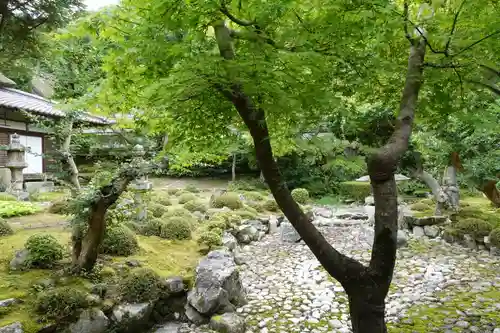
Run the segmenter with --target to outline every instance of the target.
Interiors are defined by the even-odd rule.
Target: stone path
[[[387,318],[390,323],[399,327],[396,332],[463,332],[500,333],[500,298],[495,299],[495,291],[500,288],[500,260],[483,252],[473,251],[437,240],[422,239],[418,241],[410,240],[409,247],[399,249],[396,271],[387,304]],[[330,279],[310,251],[303,243],[295,244],[281,243],[279,233],[265,236],[261,241],[245,246],[242,250],[242,256],[246,264],[241,267],[243,283],[247,290],[249,303],[236,311],[247,320],[247,333],[309,332],[313,333],[326,332],[351,333],[346,295],[340,284]],[[370,257],[372,230],[362,224],[345,227],[325,226],[319,227],[325,236],[336,248],[366,264]],[[187,331],[210,332],[207,328],[191,328]],[[424,314],[414,313],[419,308]],[[438,322],[433,321],[434,315],[438,316]]]

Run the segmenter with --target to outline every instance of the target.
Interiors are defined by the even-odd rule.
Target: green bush
[[[423,199],[418,202],[431,206],[434,206],[435,204],[435,203],[432,199],[428,198],[424,199]]]
[[[490,232],[489,237],[492,246],[493,246],[497,248],[500,248],[500,228],[495,228],[497,229],[494,229]]]
[[[152,216],[158,218],[162,217],[168,210],[167,207],[161,204],[153,202],[148,205],[148,209]]]
[[[5,217],[10,217],[30,215],[34,214],[42,210],[39,206],[29,202],[7,201],[0,201],[0,217],[7,218]]]
[[[410,206],[411,210],[416,211],[425,211],[432,210],[431,206],[430,206],[427,204],[420,202],[416,202],[418,203],[415,203]]]
[[[17,199],[14,195],[7,193],[0,193],[0,201],[17,201]]]
[[[14,234],[14,232],[12,228],[9,223],[4,220],[0,218],[0,236],[5,236]]]
[[[165,206],[171,206],[172,204],[170,198],[163,196],[157,196],[153,199],[159,204]]]
[[[106,229],[105,233],[104,238],[101,245],[101,252],[106,254],[122,256],[128,256],[134,254],[139,248],[137,239],[134,233],[128,228],[121,225],[117,225]]]
[[[183,205],[185,209],[191,212],[199,211],[200,212],[204,213],[207,211],[207,207],[206,206],[203,202],[196,200],[192,200],[187,202]]]
[[[234,213],[241,217],[241,218],[246,220],[250,219],[254,219],[256,218],[258,214],[256,210],[254,209],[242,209],[234,211]],[[250,207],[245,207],[248,208],[252,208]]]
[[[308,202],[309,198],[309,193],[306,189],[302,188],[297,188],[293,190],[292,190],[291,194],[295,201],[300,204],[305,204]]]
[[[161,232],[160,237],[167,239],[176,240],[184,240],[191,239],[191,230],[192,224],[187,220],[181,217],[170,217],[164,224],[162,228],[161,227]]]
[[[161,234],[161,231],[164,224],[164,223],[161,219],[157,218],[149,218],[146,222],[141,228],[140,230],[140,234],[147,236],[158,236],[158,238]]]
[[[226,192],[219,196],[212,199],[210,203],[210,206],[214,208],[220,208],[227,207],[233,210],[235,210],[243,207],[243,204],[239,197],[238,193]]]
[[[458,214],[459,219],[472,218],[478,218],[482,220],[486,221],[495,226],[500,226],[500,215],[494,211],[489,211],[487,207],[469,206],[465,206],[464,203],[461,203],[462,208],[460,210]]]
[[[210,230],[211,231],[215,229],[225,230],[230,226],[227,222],[222,219],[212,219],[214,220],[209,220],[204,227],[206,230]]]
[[[231,181],[228,185],[228,187],[227,187],[229,191],[249,191],[266,190],[267,188],[266,184],[259,179],[260,178],[256,178],[254,179],[243,180]]]
[[[169,195],[175,195],[180,191],[181,191],[180,189],[176,188],[168,188],[167,191]]]
[[[179,196],[178,200],[179,204],[184,204],[188,202],[189,201],[193,201],[197,199],[196,195],[195,195],[192,193],[183,193],[183,194]]]
[[[366,197],[371,195],[371,184],[366,182],[348,181],[350,182],[344,182],[340,183],[339,188],[339,193],[342,197],[355,200],[359,202],[363,202]]]
[[[189,184],[185,187],[185,191],[187,191],[193,193],[198,193],[200,192],[198,188],[193,184]]]
[[[161,282],[160,278],[152,269],[146,268],[140,268],[134,270],[124,279],[119,283],[119,290],[122,301],[133,303],[147,302],[158,298],[161,286]]]
[[[478,238],[486,236],[490,234],[493,229],[492,225],[487,222],[480,219],[474,218],[470,218],[461,220],[456,224],[456,228],[463,234],[468,234],[474,237],[474,238]]]
[[[234,212],[219,212],[213,215],[212,215],[209,221],[216,220],[224,220],[227,226],[224,229],[239,225],[241,224],[242,218]]]
[[[49,234],[34,234],[28,238],[25,244],[25,248],[29,251],[29,266],[39,268],[49,268],[53,267],[55,263],[63,258],[64,254],[64,250],[63,246],[59,243],[55,237]]]
[[[197,240],[198,244],[207,246],[210,250],[217,247],[222,245],[222,235],[217,232],[213,230],[206,230],[202,232],[201,232]]]
[[[244,195],[245,199],[249,201],[264,201],[266,198],[266,196],[258,192],[252,191],[247,191],[249,192],[245,192]]]
[[[39,294],[34,303],[36,312],[43,315],[46,318],[54,320],[62,319],[75,314],[78,309],[85,308],[89,306],[85,293],[78,289],[70,287],[61,287],[63,288],[50,289]]]
[[[265,210],[262,203],[258,202],[251,202],[251,201],[246,203],[246,206],[253,208],[256,212],[264,212]]]
[[[62,215],[70,214],[70,201],[67,199],[61,199],[54,201],[49,208],[48,211],[53,214],[64,214]]]
[[[277,212],[279,209],[279,207],[274,199],[269,199],[263,204],[263,208],[268,211],[275,212]]]

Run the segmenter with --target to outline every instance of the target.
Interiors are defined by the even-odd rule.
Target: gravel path
[[[460,332],[500,333],[500,260],[484,252],[473,251],[438,240],[410,240],[409,246],[398,250],[397,266],[387,303],[387,318],[391,332],[443,332],[447,333]],[[242,253],[245,263],[241,268],[243,283],[247,291],[249,303],[236,311],[247,321],[247,333],[310,332],[331,332],[346,333],[351,332],[349,319],[347,298],[343,288],[324,271],[310,251],[303,243],[295,244],[282,243],[278,233],[244,247]],[[366,264],[370,257],[372,230],[362,224],[345,227],[328,226],[319,228],[334,247]],[[207,328],[197,328],[191,327],[189,331],[210,332]]]

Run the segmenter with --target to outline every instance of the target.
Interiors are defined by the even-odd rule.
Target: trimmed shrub
[[[251,202],[246,202],[246,206],[253,208],[256,212],[263,212],[266,210],[263,208],[263,204],[259,202],[253,202],[249,201]]]
[[[171,206],[172,204],[170,198],[163,196],[158,196],[153,199],[158,203],[164,206]]]
[[[176,195],[177,193],[177,192],[181,191],[180,189],[176,188],[168,188],[167,191],[169,195]]]
[[[134,270],[124,279],[119,283],[119,290],[122,301],[133,303],[137,303],[150,301],[156,299],[160,293],[161,283],[160,277],[150,268],[140,268]]]
[[[206,230],[202,232],[201,232],[197,240],[198,244],[207,246],[210,250],[219,246],[222,246],[222,238],[221,233],[218,233],[218,231],[210,230]]]
[[[198,188],[194,185],[193,184],[189,184],[185,187],[185,191],[187,191],[193,193],[198,193],[200,192]]]
[[[246,200],[253,201],[264,201],[266,198],[266,196],[258,192],[252,191],[248,191],[250,192],[246,192],[243,194]]]
[[[189,201],[193,201],[197,199],[196,195],[195,195],[192,193],[183,193],[179,198],[178,200],[179,204],[184,204],[188,202]]]
[[[25,243],[25,247],[29,252],[29,266],[39,268],[49,268],[53,267],[55,263],[63,258],[64,254],[64,250],[63,246],[59,243],[55,237],[49,234],[36,234],[29,237]]]
[[[342,197],[355,200],[359,202],[363,202],[366,197],[371,195],[371,184],[366,182],[348,181],[350,182],[344,182],[340,183],[339,188],[339,193]]]
[[[240,196],[236,193],[226,192],[219,196],[212,199],[210,203],[210,206],[214,208],[220,208],[227,207],[233,210],[235,210],[243,207],[243,204],[239,197]]]
[[[275,200],[273,199],[269,199],[263,204],[263,208],[268,211],[275,212],[276,212],[280,209],[279,208]]]
[[[227,226],[224,229],[239,225],[241,224],[242,218],[234,212],[218,212],[211,217],[209,221],[216,220],[224,220]]]
[[[89,306],[86,295],[83,291],[70,287],[63,287],[61,288],[51,289],[40,293],[36,299],[34,304],[35,306],[35,311],[40,314],[49,319],[56,320],[68,317],[75,314],[78,309],[85,308]]]
[[[167,239],[176,240],[184,240],[191,239],[191,228],[192,224],[187,220],[181,217],[171,217],[162,225],[160,237]]]
[[[492,246],[499,248],[500,248],[500,228],[496,228],[491,231],[489,235],[489,238]]]
[[[7,193],[0,193],[0,201],[17,201],[17,199],[14,195]]]
[[[293,190],[292,190],[291,194],[295,201],[300,204],[305,204],[308,202],[309,198],[309,193],[306,189],[302,188],[297,188]]]
[[[168,211],[167,207],[161,204],[157,203],[150,203],[148,207],[148,209],[154,217],[159,218],[161,217]]]
[[[147,236],[159,236],[161,235],[161,231],[164,223],[161,219],[155,218],[151,218],[146,221],[146,222],[142,227],[140,231],[141,234]]]
[[[209,222],[203,227],[207,230],[209,230],[211,231],[215,229],[225,230],[230,226],[227,222],[222,219],[214,219],[214,220],[207,221]]]
[[[423,199],[418,202],[424,204],[431,206],[435,205],[435,203],[432,199],[428,198],[424,199]]]
[[[139,248],[137,239],[134,233],[128,228],[124,226],[118,225],[113,227],[107,228],[104,237],[103,241],[101,245],[101,252],[106,254],[122,256],[128,256],[134,254]]]
[[[410,206],[411,210],[416,211],[425,211],[433,209],[430,206],[426,204],[421,202],[416,202],[418,203],[415,203]]]
[[[196,200],[192,200],[187,202],[183,205],[185,209],[191,212],[199,211],[200,212],[204,213],[207,211],[207,207],[206,206],[203,202]]]
[[[257,217],[257,211],[254,210],[254,211],[246,209],[242,209],[234,211],[234,213],[241,217],[243,219],[253,219]],[[248,208],[250,208],[249,206]]]
[[[48,210],[50,213],[57,214],[70,214],[70,201],[67,199],[61,199],[52,203]]]
[[[485,237],[483,236],[488,236],[493,229],[492,225],[487,222],[480,219],[474,218],[470,218],[459,221],[456,225],[456,228],[463,234],[468,234],[476,238]]]
[[[11,226],[5,220],[0,218],[0,236],[5,236],[14,234],[14,232]]]
[[[228,184],[228,190],[233,191],[248,191],[265,190],[267,189],[267,185],[259,179],[255,177],[255,179],[242,180],[232,181]]]

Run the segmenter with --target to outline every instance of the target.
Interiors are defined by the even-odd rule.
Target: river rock
[[[397,235],[397,248],[405,247],[407,244],[408,243],[407,238],[406,232],[402,230],[398,230]]]
[[[125,332],[134,333],[148,327],[148,325],[153,308],[153,303],[149,302],[147,303],[126,303],[118,305],[112,312],[112,318],[115,323],[119,323],[121,327],[123,327]]]
[[[477,244],[475,239],[471,236],[467,234],[463,236],[463,245],[468,248],[473,249],[477,249]]]
[[[242,225],[237,228],[236,234],[236,238],[240,244],[248,244],[253,241],[257,241],[259,234],[259,230],[253,226],[251,225]]]
[[[222,238],[222,242],[224,247],[225,247],[232,251],[233,250],[235,249],[238,244],[237,239],[231,234],[227,232],[224,232]]]
[[[366,197],[364,201],[365,203],[365,205],[374,205],[375,203],[374,198],[373,196],[369,196],[367,197]]]
[[[68,333],[101,333],[105,332],[109,324],[109,320],[101,310],[97,309],[90,309],[82,312],[79,317],[78,321],[70,325],[68,329]]]
[[[283,221],[281,224],[281,241],[287,243],[293,243],[298,241],[302,238],[300,236],[291,223],[287,221]]]
[[[424,226],[442,224],[446,222],[448,218],[447,216],[439,216],[419,217],[415,217],[411,216],[412,220],[410,225],[417,226]]]
[[[196,276],[194,288],[188,295],[188,303],[198,312],[206,316],[210,316],[217,312],[233,311],[237,305],[241,305],[245,303],[245,295],[236,264],[231,253],[224,251],[212,251],[201,261],[196,270]]]
[[[325,218],[332,218],[333,214],[332,210],[328,208],[320,207],[316,208],[314,208],[314,212],[316,216],[319,216]]]
[[[439,235],[440,231],[439,227],[434,225],[428,225],[424,226],[424,231],[425,235],[431,238],[435,238]]]
[[[24,331],[20,322],[16,322],[12,324],[6,326],[0,327],[0,333],[24,333]]]
[[[181,326],[181,323],[174,322],[170,322],[163,325],[155,330],[154,333],[178,333]]]
[[[261,220],[248,220],[243,222],[243,225],[250,225],[256,228],[259,232],[261,231],[267,234],[269,230],[269,223]]]
[[[29,259],[29,252],[27,249],[23,249],[16,252],[13,259],[11,260],[10,265],[10,269],[14,271],[22,270],[27,268],[28,263]]]
[[[213,316],[210,321],[209,327],[217,332],[226,333],[245,333],[245,323],[243,319],[234,313],[225,313],[225,314]]]
[[[206,317],[201,314],[189,304],[187,303],[185,306],[185,314],[188,320],[196,325],[200,325],[208,323],[209,321],[208,317]]]
[[[425,235],[423,227],[418,226],[414,226],[413,229],[413,235],[416,237],[420,237],[425,236]]]
[[[186,287],[184,284],[183,278],[181,277],[170,277],[164,281],[164,285],[166,288],[169,294],[174,294],[176,295],[184,293]]]
[[[14,304],[22,302],[21,300],[14,298],[10,298],[8,299],[0,300],[0,307],[7,307]]]

